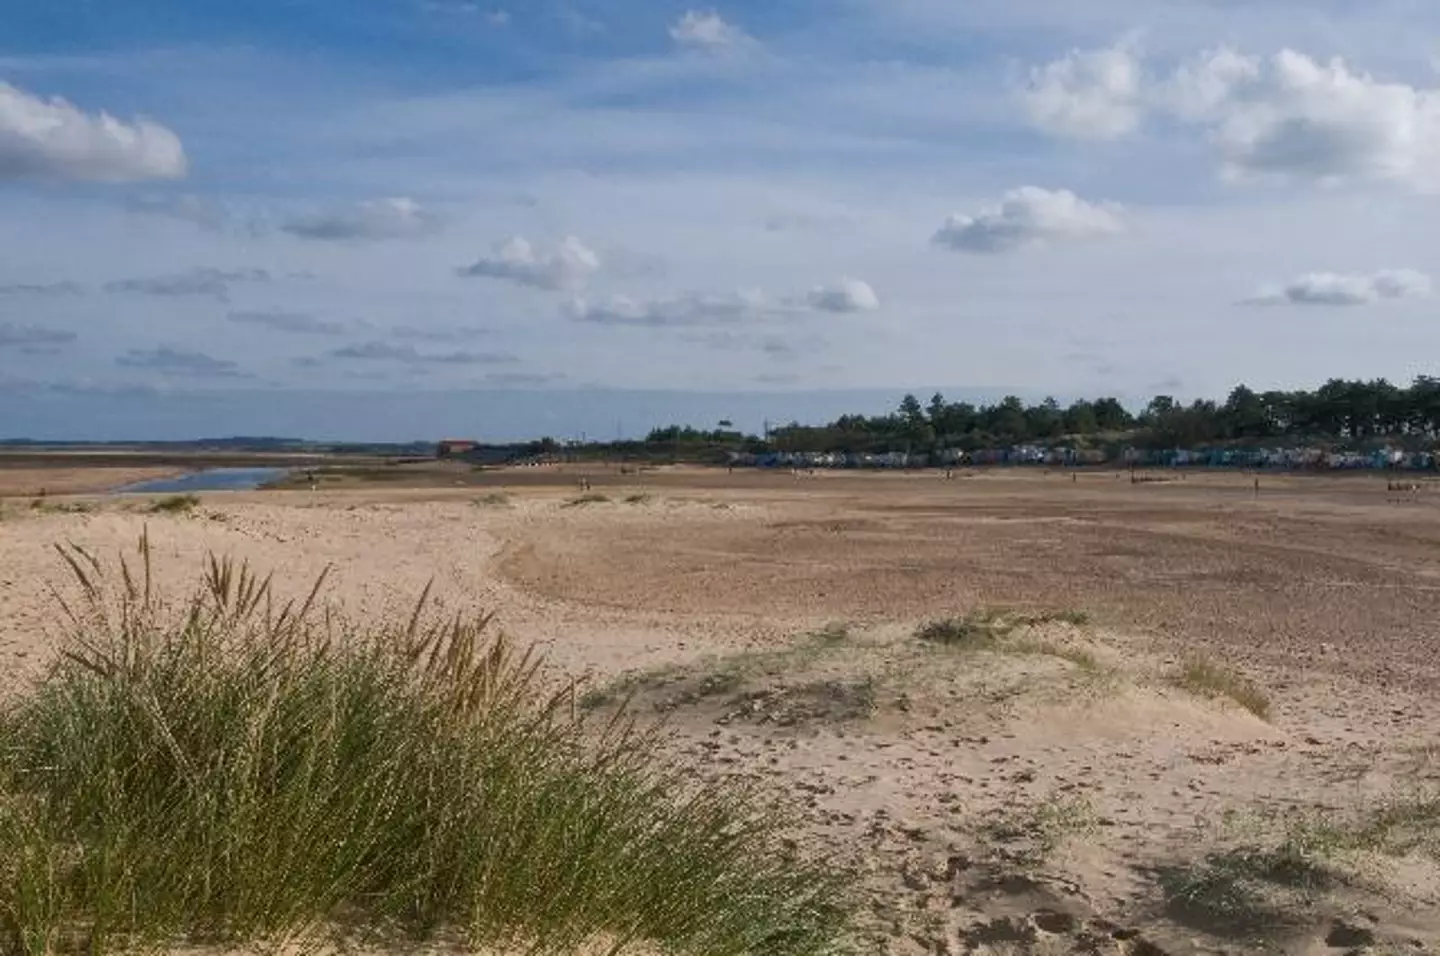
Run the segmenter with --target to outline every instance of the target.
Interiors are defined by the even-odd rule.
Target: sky
[[[908,390],[981,400],[1001,395],[1222,397],[1239,381],[1257,388],[1312,386],[1332,377],[1408,379],[1437,372],[1436,280],[1440,263],[1440,4],[1419,0],[795,0],[698,6],[665,0],[203,0],[55,0],[14,5],[0,40],[0,437],[172,439],[242,433],[364,440],[632,433],[673,421],[743,424],[888,409]]]

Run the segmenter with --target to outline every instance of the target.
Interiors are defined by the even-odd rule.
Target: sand
[[[543,647],[556,675],[584,679],[598,715],[633,691],[632,709],[668,721],[674,750],[706,779],[747,778],[790,802],[797,842],[855,868],[873,952],[1413,952],[1440,946],[1440,867],[1429,845],[1338,847],[1314,837],[1387,805],[1419,806],[1439,779],[1440,492],[1388,493],[1383,477],[1281,479],[1222,476],[1137,486],[1120,474],[988,473],[944,481],[932,474],[779,476],[678,469],[637,475],[591,470],[604,501],[575,504],[574,474],[488,473],[465,486],[212,494],[188,517],[145,514],[143,501],[94,497],[82,514],[10,502],[0,516],[0,681],[17,688],[53,656],[61,626],[48,590],[66,579],[51,545],[63,540],[115,555],[148,529],[162,580],[183,591],[208,551],[234,555],[275,573],[279,590],[299,596],[325,567],[332,569],[326,597],[357,617],[408,608],[428,582],[441,609],[494,611],[506,632]],[[935,648],[914,638],[916,626],[938,618],[1003,607],[1036,618],[987,651]],[[1174,683],[1186,663],[1198,659],[1238,671],[1270,699],[1268,719]],[[1256,867],[1258,848],[1280,848],[1287,835],[1316,873]],[[1215,888],[1237,859],[1251,868],[1229,893]]]

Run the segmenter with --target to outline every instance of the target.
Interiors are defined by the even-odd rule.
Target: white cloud
[[[1131,133],[1140,126],[1144,113],[1144,86],[1141,65],[1127,42],[1111,48],[1089,51],[1075,50],[1062,59],[1031,70],[1028,84],[1023,93],[1023,100],[1033,121],[1042,128],[1056,134],[1088,139],[1112,139]]]
[[[1162,78],[1150,78],[1126,42],[1112,48],[1068,54],[1065,58],[1032,70],[1029,85],[1020,93],[1034,124],[1052,133],[1077,138],[1115,139],[1137,131],[1148,117],[1166,117],[1202,130],[1217,151],[1223,173],[1229,178],[1290,177],[1327,183],[1349,180],[1395,182],[1422,189],[1440,188],[1440,90],[1383,80],[1353,68],[1339,57],[1324,62],[1288,48],[1266,58],[1222,47],[1186,61]]]
[[[492,256],[482,258],[470,266],[457,270],[459,275],[509,280],[528,287],[554,291],[581,285],[600,268],[601,264],[597,254],[574,236],[567,237],[551,252],[541,252],[527,240],[517,236],[496,247]]]
[[[612,296],[603,303],[593,303],[577,298],[570,304],[570,314],[577,320],[600,324],[651,327],[685,327],[743,322],[763,318],[785,307],[770,301],[760,292],[747,290],[721,294],[689,293],[674,297],[641,301],[622,295]]]
[[[808,294],[808,303],[814,310],[836,313],[852,313],[874,311],[880,307],[880,302],[872,287],[862,280],[846,277],[831,285],[817,287]]]
[[[1280,175],[1327,181],[1350,179],[1399,182],[1422,187],[1440,184],[1440,90],[1424,90],[1400,83],[1382,82],[1365,73],[1354,72],[1339,58],[1324,63],[1287,49],[1265,60],[1222,50],[1178,71],[1170,87],[1176,114],[1208,125],[1226,173],[1233,176]]]
[[[872,287],[860,279],[844,278],[833,284],[817,287],[803,297],[772,297],[759,290],[747,289],[721,293],[687,293],[671,297],[639,300],[623,295],[612,296],[602,302],[591,302],[578,297],[569,304],[569,315],[577,320],[606,325],[685,328],[761,322],[798,318],[817,313],[856,313],[877,310],[881,303]]]
[[[1087,202],[1068,190],[1050,190],[1033,186],[1025,186],[1005,193],[1000,202],[973,215],[952,215],[933,237],[935,243],[958,251],[977,253],[1001,253],[1057,241],[1090,239],[1121,233],[1125,227],[1118,207],[1112,204]]]
[[[705,11],[692,10],[687,12],[670,29],[670,36],[676,42],[684,46],[713,49],[749,42],[751,38],[742,30],[728,23],[715,10]]]
[[[362,202],[290,219],[279,227],[284,231],[303,238],[319,240],[378,240],[417,237],[433,231],[438,224],[437,217],[411,198],[395,197]]]
[[[1432,280],[1423,273],[1408,269],[1384,270],[1369,274],[1320,272],[1305,274],[1282,287],[1268,288],[1243,302],[1252,305],[1279,305],[1284,304],[1342,306],[1357,306],[1379,301],[1427,297],[1432,291]]]
[[[104,113],[88,114],[60,98],[45,100],[0,81],[0,179],[37,178],[116,182],[181,178],[187,173],[187,159],[180,139],[170,129],[143,118],[128,123]]]

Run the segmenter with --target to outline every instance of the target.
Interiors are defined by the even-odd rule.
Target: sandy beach
[[[632,712],[667,720],[675,753],[705,777],[755,780],[794,804],[796,840],[854,868],[877,953],[1417,952],[1440,946],[1440,875],[1421,813],[1439,778],[1440,494],[1387,492],[1383,478],[1265,478],[1257,496],[1247,475],[1205,476],[1138,486],[1116,472],[881,475],[770,475],[677,469],[631,476],[596,469],[590,499],[578,493],[574,474],[487,473],[483,486],[207,494],[191,514],[149,514],[145,499],[63,498],[70,511],[10,498],[0,513],[0,676],[11,690],[42,672],[62,634],[50,588],[68,584],[53,545],[67,541],[113,557],[149,532],[160,577],[177,596],[193,585],[205,554],[233,555],[274,574],[279,593],[299,596],[329,567],[325,598],[355,618],[408,609],[428,583],[438,609],[494,613],[504,631],[543,650],[557,680],[575,677],[599,717],[628,697]],[[1326,877],[1287,881],[1261,867],[1229,874],[1225,865],[1292,848],[1298,837],[1403,804],[1417,839],[1398,847],[1376,840],[1316,849]],[[1181,685],[1186,668],[1199,663],[1242,676],[1265,698],[1261,709]],[[927,622],[968,616],[987,640],[950,648],[915,636]],[[83,477],[46,476],[46,489],[86,488]],[[1207,896],[1228,873],[1234,894]],[[31,495],[8,477],[3,494]]]

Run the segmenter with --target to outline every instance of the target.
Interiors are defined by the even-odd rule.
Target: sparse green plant
[[[82,501],[56,501],[38,497],[31,502],[31,510],[39,514],[85,514],[92,513],[98,509],[94,502]]]
[[[1271,702],[1267,694],[1255,683],[1241,674],[1202,658],[1194,658],[1187,662],[1175,681],[1178,686],[1192,693],[1213,699],[1229,699],[1257,717],[1268,721],[1271,710]]]
[[[824,646],[832,646],[845,643],[851,640],[850,626],[844,622],[829,622],[814,633],[813,637],[816,642]]]
[[[606,503],[611,500],[607,495],[597,492],[589,492],[567,500],[562,505],[562,507],[570,508],[587,506],[593,504]]]
[[[1000,612],[976,611],[965,616],[936,620],[922,624],[914,634],[920,641],[956,648],[975,650],[994,648],[999,640],[1013,631],[1013,626]]]
[[[152,502],[148,510],[152,513],[159,514],[171,514],[178,515],[191,513],[200,505],[201,499],[193,494],[178,494],[160,498]]]
[[[988,841],[1007,845],[1007,855],[1012,861],[1028,868],[1035,868],[1046,863],[1067,840],[1093,831],[1097,825],[1094,809],[1088,800],[1054,794],[1038,805],[1019,812],[1008,808],[996,819],[982,826],[979,833]]]
[[[1250,844],[1213,851],[1196,864],[1160,868],[1158,875],[1160,887],[1171,915],[1186,923],[1197,924],[1221,933],[1267,933],[1301,916],[1318,895],[1333,886],[1341,876],[1302,839],[1287,838],[1276,844],[1260,845]]]
[[[1104,669],[1094,653],[1085,648],[1043,640],[1018,640],[1006,648],[1019,653],[1032,654],[1051,657],[1066,661],[1085,673],[1096,674]]]
[[[707,658],[684,664],[672,664],[626,673],[586,691],[579,699],[580,707],[590,710],[619,704],[641,693],[653,695],[666,694],[657,704],[659,709],[665,710],[739,692],[749,683],[760,678],[779,676],[807,667],[817,658],[845,645],[844,638],[837,639],[835,632],[826,629],[806,636],[793,646],[770,650],[749,650]]]
[[[655,754],[653,734],[620,720],[593,729],[574,716],[572,687],[546,687],[540,660],[491,631],[489,619],[431,618],[424,595],[410,619],[361,629],[315,612],[324,576],[303,602],[273,601],[270,581],[231,561],[210,559],[201,589],[187,603],[167,604],[152,583],[148,542],[142,539],[140,563],[112,574],[92,555],[74,546],[61,551],[79,581],[80,599],[63,604],[73,635],[50,675],[0,713],[0,951],[17,953],[159,951],[181,941],[241,947],[283,939],[303,943],[343,925],[376,939],[454,937],[471,947],[516,946],[535,953],[575,952],[601,939],[614,954],[649,945],[676,954],[815,956],[843,951],[848,923],[840,872],[804,861],[783,847],[779,815],[728,786],[699,786]]]

